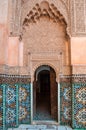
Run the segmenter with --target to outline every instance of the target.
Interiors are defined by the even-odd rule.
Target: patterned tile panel
[[[71,83],[70,82],[66,83],[68,82],[63,82],[61,83],[60,92],[60,115],[61,125],[67,125],[71,126],[72,122],[71,116],[72,112],[72,106],[71,108],[72,105],[72,101],[71,103],[72,98],[71,94],[72,96]]]
[[[32,85],[28,84],[23,84],[19,85],[19,123],[22,124],[27,124],[31,123],[31,87],[30,86]]]
[[[86,127],[86,84],[84,83],[76,83],[72,85],[72,100],[73,104],[72,111],[72,127],[75,129],[81,129],[79,128],[85,129]]]
[[[11,75],[0,74],[0,130],[7,130],[7,128],[13,128],[18,127],[19,123],[22,124],[30,123],[31,107],[30,102],[31,104],[30,99],[30,76]],[[22,111],[19,111],[19,104],[20,106],[20,110]],[[20,117],[20,112],[22,115],[22,117]],[[19,90],[20,90],[22,91],[20,93],[19,94]],[[22,88],[23,88],[22,90],[20,88],[20,85],[21,87]],[[22,114],[24,113],[25,115]],[[23,84],[21,85],[19,84]],[[26,95],[23,95],[24,94]]]
[[[6,85],[6,90],[5,95],[6,93],[6,100],[5,98],[6,102],[5,106],[6,104],[5,108],[6,114],[5,117],[6,115],[6,121],[5,119],[7,129],[8,128],[13,127],[17,127],[18,125],[18,85],[14,84],[16,85]]]
[[[3,88],[0,84],[0,129],[3,129]]]

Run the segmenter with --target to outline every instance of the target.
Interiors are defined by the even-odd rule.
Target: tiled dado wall
[[[81,130],[79,129],[85,130],[86,128],[86,75],[84,74],[82,75],[74,75],[72,78],[72,128],[77,129]]]
[[[61,82],[60,93],[61,107],[60,105],[61,110],[60,114],[61,114],[60,120],[61,118],[61,124],[64,125],[64,124],[69,125],[74,129],[77,129],[82,130],[86,129],[86,76],[85,74],[83,75],[79,75],[65,76],[61,77]]]
[[[16,76],[10,75],[12,76],[6,75],[0,75],[0,130],[4,130],[8,128],[14,128],[19,126],[19,124],[30,124],[31,122],[31,90],[30,77],[28,76]],[[86,127],[86,75],[73,75],[71,76],[62,76],[60,80],[60,119],[61,125],[68,125],[72,127],[74,129],[85,129]]]
[[[61,76],[60,83],[60,121],[61,125],[67,125],[71,126],[72,124],[72,117],[71,119],[72,113],[72,82],[71,84],[72,81],[71,76],[63,76],[62,78]]]
[[[30,77],[26,76],[17,76],[9,75],[11,76],[7,75],[0,75],[0,130],[4,130],[8,128],[15,128],[19,126],[19,124],[30,124],[31,120],[31,92],[30,92],[31,90]]]

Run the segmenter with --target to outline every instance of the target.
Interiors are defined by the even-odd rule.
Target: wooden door
[[[50,93],[51,107],[51,114],[52,118],[58,120],[57,118],[58,116],[57,110],[58,106],[56,105],[58,105],[57,100],[58,95],[57,91],[58,87],[56,81],[56,77],[55,72],[51,67],[50,72]]]

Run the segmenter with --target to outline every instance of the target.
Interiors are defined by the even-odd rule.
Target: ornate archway
[[[59,75],[60,71],[59,73],[59,68],[57,68],[57,66],[55,64],[51,63],[51,60],[50,62],[45,61],[39,62],[41,63],[37,62],[33,67],[32,65],[32,73],[31,71],[32,75],[31,74],[32,78],[31,76],[32,82],[34,81],[34,75],[36,70],[41,66],[46,65],[44,66],[49,66],[54,69],[56,76],[56,82],[59,82]]]
[[[43,66],[39,66],[36,70],[34,75],[33,90],[33,119],[37,121],[41,120],[44,121],[42,120],[46,121],[47,119],[47,121],[51,120],[52,121],[56,121],[54,120],[58,121],[58,99],[57,101],[58,97],[58,86],[56,80],[56,74],[54,70],[54,69],[47,65],[41,65]]]
[[[59,79],[59,75],[60,73],[64,75],[66,74],[66,75],[70,74],[70,50],[69,39],[68,34],[69,34],[68,30],[69,22],[68,15],[68,11],[67,7],[64,3],[63,0],[57,0],[59,1],[53,0],[49,0],[45,1],[41,0],[33,0],[35,1],[27,0],[22,0],[22,5],[21,3],[20,5],[21,1],[17,0],[15,0],[14,4],[13,17],[11,17],[12,27],[10,31],[10,35],[13,36],[20,36],[20,40],[22,40],[22,48],[20,44],[19,48],[22,55],[22,65],[21,69],[23,70],[22,73],[23,74],[28,74],[28,72],[29,70],[29,76],[30,74],[32,83],[34,78],[33,78],[36,68],[42,65],[48,65],[55,70],[56,76],[56,81],[60,80]],[[17,14],[15,18],[14,16],[15,12],[17,12],[18,16]],[[26,72],[24,73],[24,71],[26,71],[27,71],[27,73]],[[20,24],[21,22],[21,26]]]
[[[33,85],[33,83],[34,79],[37,80],[34,77],[34,74],[37,68],[42,65],[48,65],[52,67],[55,70],[56,74],[56,81],[59,81],[59,75],[61,74],[66,75],[70,73],[70,45],[69,38],[67,32],[67,21],[66,19],[57,8],[56,5],[52,4],[53,3],[49,4],[48,2],[44,1],[36,3],[32,8],[31,8],[22,21],[22,34],[21,36],[23,44],[23,58],[24,66],[27,66],[31,75],[31,80]],[[38,77],[41,77],[41,73],[40,76]],[[36,83],[36,82],[34,83],[35,85]],[[32,106],[33,108],[33,103]],[[55,82],[55,79],[54,80]],[[60,108],[60,105],[59,106]],[[32,116],[33,118],[33,115]]]
[[[48,60],[49,63],[54,62],[52,63],[57,64],[56,68],[59,68],[59,73],[64,64],[66,66],[70,65],[70,54],[69,50],[70,46],[69,44],[69,40],[66,29],[67,27],[67,23],[63,15],[58,10],[54,4],[49,4],[48,2],[44,1],[39,4],[37,3],[29,12],[23,21],[22,42],[23,40],[24,45],[23,46],[23,60],[24,66],[29,66],[31,60],[32,64],[31,68],[35,67],[32,65],[38,60],[41,62],[45,62]],[[55,63],[56,60],[59,63]],[[33,38],[34,36],[34,40]],[[28,61],[29,59],[29,63]],[[32,71],[31,72],[32,74]]]
[[[9,17],[11,19],[9,19],[12,23],[12,27],[10,23],[10,29],[9,31],[11,36],[20,36],[20,40],[22,40],[23,44],[21,45],[19,45],[20,52],[22,53],[22,61],[21,61],[23,66],[25,67],[29,66],[30,63],[28,61],[29,54],[31,54],[31,58],[32,57],[34,50],[31,53],[30,48],[28,45],[30,42],[30,46],[32,44],[30,40],[31,39],[31,35],[28,34],[27,30],[32,31],[29,29],[33,26],[40,24],[41,22],[40,20],[44,17],[48,20],[47,23],[52,23],[48,26],[54,25],[54,27],[58,24],[65,29],[62,30],[63,33],[64,31],[64,36],[60,35],[58,35],[59,31],[54,33],[57,33],[58,41],[55,42],[60,43],[62,42],[59,39],[61,36],[62,38],[60,39],[64,39],[63,43],[64,42],[66,44],[66,47],[65,46],[65,45],[59,45],[64,47],[61,48],[66,48],[66,49],[65,52],[59,48],[59,51],[57,50],[54,52],[53,49],[52,50],[48,50],[51,51],[48,53],[54,53],[54,55],[57,51],[59,53],[55,55],[58,55],[56,56],[58,60],[61,59],[66,59],[67,62],[70,62],[70,47],[68,35],[70,36],[69,29],[68,29],[70,24],[69,17],[69,12],[67,7],[68,3],[69,2],[61,0],[55,1],[51,0],[47,1],[39,0],[34,0],[33,2],[28,0],[20,0],[22,1],[16,0],[16,2],[15,3],[11,2],[9,2],[10,9],[12,9],[11,7],[12,5],[15,6],[14,10],[10,12],[13,12],[13,14],[10,14]],[[16,10],[17,14],[17,18],[15,19],[12,17]],[[60,61],[59,65],[60,64],[70,65],[69,64],[71,63],[65,64],[67,63],[62,63],[65,61]],[[27,39],[24,34],[27,34],[28,39],[26,42],[25,39]],[[57,30],[61,30],[62,29],[57,27],[56,26]],[[61,58],[61,55],[59,54],[62,54],[62,56]],[[35,35],[37,33],[36,31]],[[66,53],[67,54],[63,54],[64,53]],[[68,68],[64,69],[67,70],[67,69]],[[55,41],[56,37],[54,40]],[[23,48],[22,50],[20,49]],[[45,35],[44,33],[43,35]],[[40,33],[41,35],[41,32]],[[37,46],[37,43],[36,44]],[[57,45],[58,47],[58,44]],[[29,71],[30,73],[30,70]]]

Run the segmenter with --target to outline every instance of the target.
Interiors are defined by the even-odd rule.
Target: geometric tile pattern
[[[0,130],[3,129],[3,88],[0,84]]]
[[[19,126],[18,125],[18,85],[17,84],[13,85],[10,85],[6,84],[6,93],[5,91],[6,96],[4,97],[6,97],[5,101],[6,100],[5,106],[6,118],[6,122],[5,120],[6,126],[6,128],[15,127]]]
[[[71,119],[72,113],[72,94],[71,83],[69,82],[63,82],[61,83],[60,84],[60,117],[61,125],[67,125],[71,126],[72,122],[72,117]]]
[[[86,84],[84,83],[73,83],[72,88],[72,101],[73,105],[72,110],[72,116],[73,114],[72,119],[73,117],[72,122],[72,127],[75,129],[81,129],[79,128],[85,129],[86,127]]]
[[[6,75],[0,74],[0,130],[7,130],[9,128],[14,128],[19,126],[19,123],[26,123],[30,122],[31,107],[30,102],[31,104],[30,97],[30,84],[27,83],[30,83],[30,76],[23,76],[19,75],[21,76],[11,75]],[[22,88],[23,88],[20,95],[20,100],[19,97],[19,87]],[[19,119],[20,112],[23,115],[22,118],[21,122]],[[27,112],[28,115],[24,116],[24,111]],[[19,111],[19,104],[20,106],[21,111]],[[26,95],[23,95],[24,94]]]
[[[30,124],[31,122],[31,85],[29,84],[23,84],[19,85],[19,123],[22,124]]]
[[[18,127],[18,124],[27,124],[31,123],[31,86],[30,82],[29,85],[27,82],[29,82],[26,78],[18,79],[16,77],[16,82],[15,80],[15,76],[13,79],[7,78],[3,77],[5,78],[0,78],[0,84],[1,82],[0,89],[0,130],[4,130],[11,127],[12,128]],[[61,116],[60,114],[61,124],[64,125],[71,125],[71,112],[72,114],[72,127],[75,129],[86,129],[86,77],[84,80],[84,77],[82,83],[80,83],[82,79],[80,78],[72,79],[72,92],[71,89],[71,82],[69,81],[67,81],[67,83],[65,78],[64,81],[61,81],[60,88],[60,102],[61,102],[60,106],[60,110]],[[72,97],[72,102],[71,103],[71,99]],[[76,80],[76,82],[73,81]],[[72,109],[72,113],[71,110],[71,108]],[[77,82],[78,80],[78,84]],[[72,93],[72,96],[71,95]],[[72,108],[71,107],[72,105]]]

